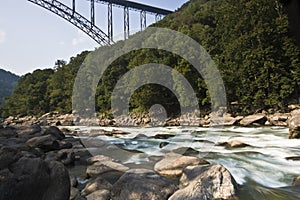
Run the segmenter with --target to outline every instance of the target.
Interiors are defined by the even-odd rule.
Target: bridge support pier
[[[129,38],[130,33],[130,29],[129,24],[130,24],[129,19],[129,9],[128,7],[124,7],[124,38],[125,40]]]
[[[141,27],[141,31],[145,30],[147,26],[146,19],[146,11],[144,10],[143,9],[140,13],[140,17]]]
[[[113,6],[111,2],[109,2],[108,5],[108,36],[111,44],[112,42],[113,44],[113,10],[112,8]]]
[[[162,19],[162,15],[158,14],[156,14],[155,17],[155,22],[157,22],[161,20]]]
[[[76,4],[75,0],[72,0],[72,15],[73,17],[76,11]]]
[[[95,22],[95,1],[93,0],[91,0],[91,27],[94,26]]]

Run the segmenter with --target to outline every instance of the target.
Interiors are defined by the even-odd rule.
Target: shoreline
[[[232,116],[230,113],[218,114],[212,113],[198,118],[195,113],[190,113],[174,118],[169,118],[162,124],[158,119],[154,124],[148,114],[133,115],[129,117],[125,116],[122,116],[117,119],[112,119],[104,117],[89,119],[81,118],[73,114],[62,114],[55,112],[46,113],[40,117],[30,116],[10,116],[2,120],[2,124],[12,126],[28,126],[36,124],[43,126],[73,126],[77,125],[94,126],[101,126],[105,127],[109,126],[116,127],[140,127],[165,126],[196,126],[201,127],[224,126],[276,126],[289,127],[289,121],[292,117],[295,110],[300,110],[298,107],[286,113],[277,112],[272,114],[265,112],[241,116],[243,115]]]

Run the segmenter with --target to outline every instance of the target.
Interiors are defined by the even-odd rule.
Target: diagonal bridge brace
[[[28,0],[28,1],[38,5],[46,9],[63,18],[84,32],[88,35],[100,45],[102,46],[109,45],[110,45],[115,42],[113,42],[106,33],[104,33],[101,29],[96,26],[83,16],[67,6],[56,0]]]

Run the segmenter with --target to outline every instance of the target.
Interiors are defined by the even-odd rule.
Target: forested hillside
[[[19,79],[20,78],[16,75],[2,69],[0,69],[0,105],[2,105],[4,98],[10,96]]]
[[[166,17],[162,21],[152,26],[165,27],[184,33],[199,42],[210,54],[219,68],[225,84],[230,112],[251,113],[258,109],[265,109],[274,108],[278,110],[285,109],[289,103],[299,103],[300,81],[300,51],[295,41],[295,37],[290,30],[288,16],[281,1],[277,0],[192,0],[176,12]],[[76,73],[88,52],[84,52],[73,59],[66,65],[61,65],[54,69],[44,70],[38,70],[22,77],[12,97],[6,101],[4,108],[6,116],[19,114],[36,115],[50,111],[71,112],[71,102],[72,88]],[[113,88],[122,75],[135,66],[153,62],[161,63],[173,67],[186,77],[190,82],[197,94],[201,109],[210,109],[210,99],[204,82],[200,77],[195,75],[194,70],[187,62],[176,56],[167,52],[145,49],[130,53],[118,59],[107,69],[98,86],[96,101],[97,111],[109,114],[111,95]],[[143,112],[155,103],[160,103],[166,106],[169,113],[174,114],[178,111],[178,102],[168,89],[157,85],[147,85],[135,92],[131,99],[131,107],[134,111]],[[238,106],[234,108],[233,104]]]

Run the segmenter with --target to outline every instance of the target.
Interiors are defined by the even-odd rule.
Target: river
[[[177,149],[182,149],[182,154],[186,153],[183,149],[190,147],[198,151],[199,153],[194,152],[193,156],[198,156],[212,163],[219,163],[225,166],[231,173],[241,188],[239,196],[244,200],[249,200],[264,199],[269,200],[292,199],[300,199],[300,190],[291,186],[294,178],[300,175],[300,161],[285,159],[288,157],[300,157],[300,140],[296,139],[288,139],[288,129],[279,127],[261,127],[257,128],[239,127],[208,128],[194,127],[167,127],[143,128],[81,127],[70,127],[84,134],[83,139],[85,134],[93,129],[104,129],[110,131],[113,129],[119,129],[131,133],[126,135],[117,135],[113,137],[102,135],[95,138],[95,140],[103,140],[115,145],[121,149],[130,150],[143,153],[134,153],[129,157],[124,157],[123,163],[129,166],[133,163],[142,166],[147,166],[151,157],[162,156],[167,152]],[[218,144],[234,140],[240,141],[250,145],[243,148],[228,149],[224,146]],[[160,134],[168,136],[174,136],[160,139],[155,139],[153,136]],[[167,145],[162,148],[159,146],[163,142]]]

